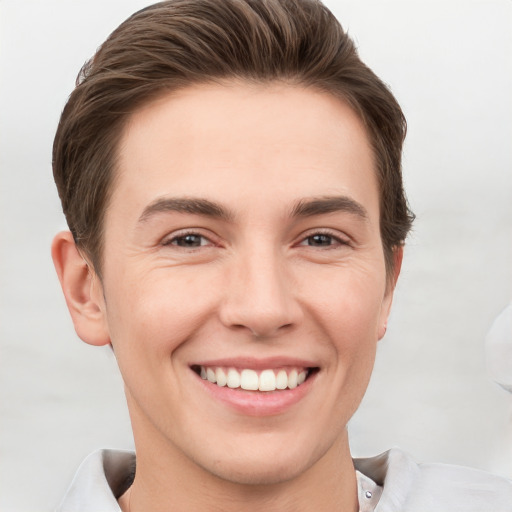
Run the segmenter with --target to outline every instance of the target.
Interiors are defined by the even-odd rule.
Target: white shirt
[[[480,471],[462,467],[439,464],[416,464],[409,455],[398,449],[392,449],[376,457],[354,460],[358,484],[359,512],[512,512],[512,481]],[[80,467],[65,497],[56,512],[121,512],[116,498],[124,493],[132,483],[135,471],[135,456],[133,452],[108,450],[99,450],[87,457]]]

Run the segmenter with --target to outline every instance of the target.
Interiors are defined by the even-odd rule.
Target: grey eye
[[[188,234],[181,236],[177,237],[172,240],[172,244],[181,247],[192,248],[201,246],[206,245],[206,240],[203,236],[195,234]]]
[[[329,246],[333,244],[333,237],[329,235],[325,234],[317,234],[307,237],[306,241],[308,246],[320,247]]]

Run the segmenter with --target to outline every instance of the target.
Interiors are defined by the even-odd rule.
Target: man
[[[51,251],[77,333],[87,344],[112,346],[124,379],[137,456],[127,453],[103,451],[92,455],[83,465],[59,510],[294,510],[334,511],[465,510],[511,510],[511,482],[480,473],[451,467],[418,466],[399,450],[355,463],[350,456],[346,425],[362,399],[372,370],[377,342],[383,337],[402,258],[402,247],[412,221],[403,192],[400,165],[406,120],[390,91],[359,59],[350,39],[320,2],[305,0],[189,0],[164,2],[136,13],[113,33],[82,72],[63,113],[54,144],[54,174],[70,230],[56,236]]]

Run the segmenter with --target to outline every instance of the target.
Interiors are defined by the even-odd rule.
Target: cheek
[[[358,345],[376,341],[383,301],[385,281],[377,276],[365,271],[357,272],[349,272],[344,269],[334,269],[330,276],[324,279],[310,282],[305,293],[307,306],[311,313],[329,332],[331,339],[337,340],[349,350],[357,349]]]
[[[111,287],[113,293],[107,296],[107,312],[108,322],[114,347],[119,346],[120,350],[127,349],[139,355],[144,352],[149,357],[163,358],[173,351],[188,339],[202,326],[208,316],[214,308],[215,295],[210,288],[204,286],[204,279],[199,279],[187,274],[183,276],[165,269],[120,282],[124,285]]]

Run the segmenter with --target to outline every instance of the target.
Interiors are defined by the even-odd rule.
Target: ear
[[[398,278],[400,274],[403,258],[403,246],[398,246],[393,251],[393,275],[388,277],[386,290],[382,305],[380,322],[378,332],[378,340],[383,338],[387,329],[387,323],[391,308],[394,292]]]
[[[99,346],[110,343],[102,285],[99,278],[93,268],[85,260],[79,252],[74,242],[72,234],[68,231],[63,231],[54,237],[52,245],[52,257],[71,317],[77,334],[86,343]]]

